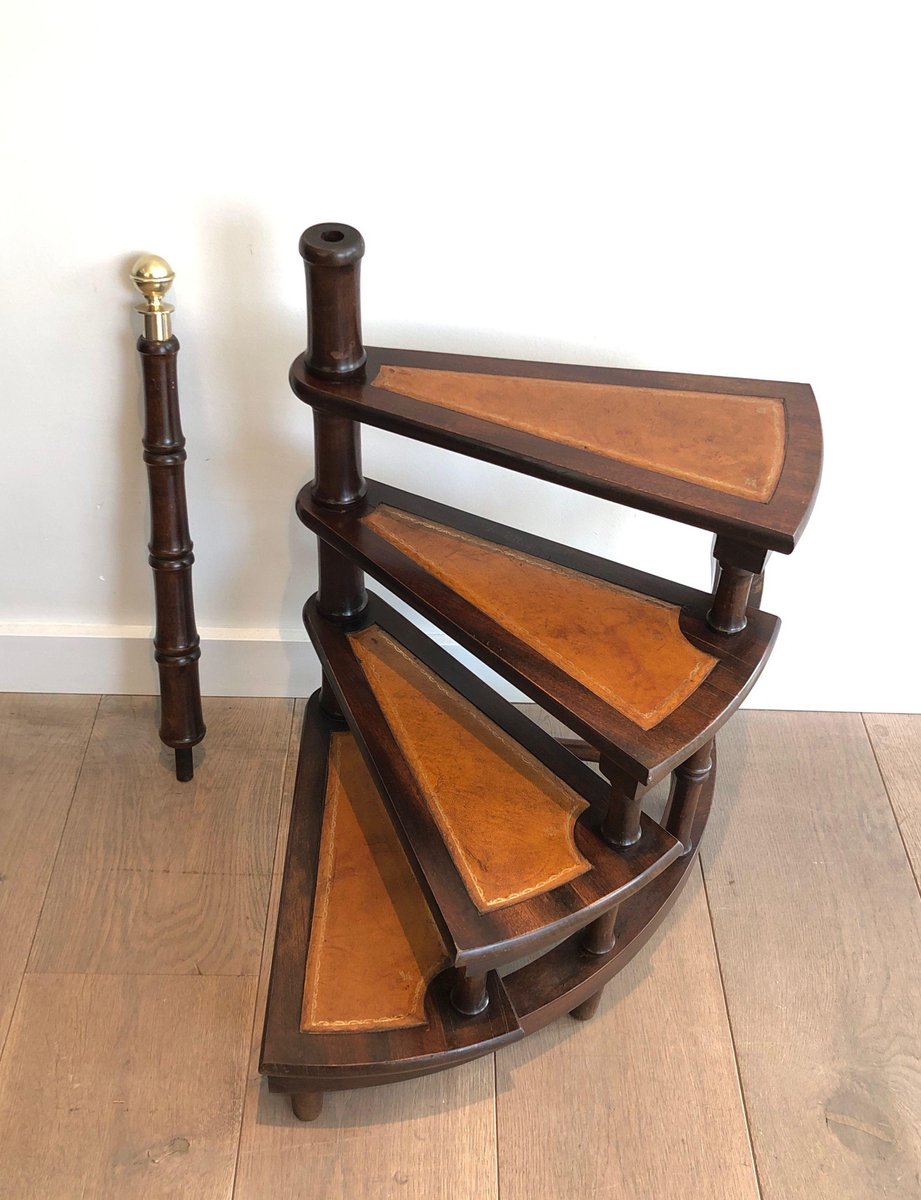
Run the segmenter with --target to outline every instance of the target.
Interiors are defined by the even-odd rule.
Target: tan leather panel
[[[659,473],[746,499],[765,502],[772,497],[783,464],[785,449],[785,417],[783,400],[773,398],[516,377],[383,365],[373,381],[373,386]]]
[[[544,893],[584,873],[590,866],[575,846],[573,830],[577,818],[587,805],[584,800],[484,715],[378,627],[349,635],[355,652],[385,716],[421,788],[469,894],[481,913]]]
[[[334,732],[330,739],[326,795],[301,1023],[302,1030],[325,1033],[410,1027],[425,1024],[424,1000],[428,982],[451,961],[418,884],[352,735]]]
[[[678,607],[457,531],[446,526],[382,505],[363,518],[364,523],[448,586],[643,729],[651,729],[688,698],[708,675],[718,660],[692,646],[680,631]]]

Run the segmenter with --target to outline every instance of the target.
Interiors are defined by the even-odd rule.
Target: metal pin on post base
[[[180,420],[176,364],[179,343],[170,330],[173,306],[163,301],[175,278],[166,260],[147,254],[136,261],[130,277],[146,301],[136,308],[144,317],[144,332],[137,344],[143,368],[145,423],[143,442],[150,494],[151,530],[149,561],[154,577],[156,624],[154,646],[159,675],[161,700],[160,739],[175,752],[176,779],[187,782],[193,778],[192,747],[202,740],[206,731],[202,713],[199,673],[200,646],[194,615],[191,571],[194,560],[189,529],[184,477],[185,443]]]

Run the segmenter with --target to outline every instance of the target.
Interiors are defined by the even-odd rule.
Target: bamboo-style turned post
[[[360,307],[360,263],[365,249],[362,235],[350,225],[322,223],[308,228],[302,235],[298,247],[305,264],[309,344],[303,361],[309,372],[328,378],[346,378],[363,370],[366,356],[362,343]],[[367,489],[362,475],[360,425],[352,420],[314,408],[315,466],[312,494],[318,505],[345,510],[361,503]],[[321,539],[318,543],[318,612],[332,620],[349,621],[357,618],[368,604],[363,571]],[[330,682],[324,675],[320,699],[322,707],[332,715],[342,715]]]
[[[194,560],[188,522],[184,474],[186,453],[180,418],[176,367],[179,342],[170,329],[173,306],[163,301],[175,278],[168,262],[156,256],[141,256],[134,265],[130,277],[146,300],[136,308],[144,317],[144,332],[137,343],[143,370],[145,421],[143,443],[150,495],[150,527],[149,560],[154,580],[156,623],[154,645],[161,690],[160,739],[175,752],[176,778],[185,782],[193,778],[192,747],[202,740],[206,731],[202,713],[199,674],[200,643],[195,623],[191,571]]]

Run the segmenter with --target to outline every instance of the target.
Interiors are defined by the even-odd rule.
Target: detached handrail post
[[[154,646],[159,675],[161,700],[160,739],[175,752],[176,779],[187,782],[193,778],[192,747],[203,739],[206,729],[203,719],[199,675],[200,641],[195,622],[191,574],[194,557],[188,522],[184,474],[186,454],[179,409],[177,375],[178,340],[170,331],[173,306],[163,301],[175,278],[168,262],[156,256],[142,256],[135,264],[130,277],[146,300],[136,308],[144,317],[144,332],[137,343],[143,370],[145,419],[143,443],[150,495],[150,527],[149,560],[154,580],[156,623]]]

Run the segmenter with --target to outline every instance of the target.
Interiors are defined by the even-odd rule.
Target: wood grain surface
[[[701,854],[764,1200],[917,1200],[921,1168],[921,903],[860,714],[742,713],[720,738],[720,796]]]
[[[287,700],[210,700],[209,738],[193,782],[179,783],[166,769],[150,738],[153,707],[149,700],[108,696],[102,702],[62,842],[59,865],[51,883],[28,969],[41,972],[99,972],[157,974],[256,974],[258,967],[292,707]]]
[[[668,920],[644,952],[606,987],[598,1014],[588,1023],[564,1020],[497,1054],[497,1113],[501,1200],[570,1200],[595,1196],[654,1197],[658,1200],[756,1200],[758,1194],[705,897],[697,870]]]
[[[244,1088],[246,1053],[256,980],[173,976],[29,975],[24,981],[0,1075],[0,1197],[52,1200],[133,1200],[174,1200],[181,1195],[206,1200],[230,1195]]]
[[[61,696],[0,694],[0,949],[0,1047],[2,1051],[21,978],[29,953],[99,701],[97,696]]]
[[[410,1200],[497,1200],[493,1061],[489,1057],[438,1075],[389,1086],[327,1095],[319,1120],[307,1125],[294,1118],[288,1096],[269,1093],[265,1079],[258,1074],[258,1060],[296,763],[299,733],[305,705],[299,700],[292,731],[256,1008],[234,1194],[235,1200],[288,1200],[344,1200],[406,1197]]]
[[[811,388],[806,384],[544,363],[366,346],[367,368],[340,379],[324,378],[311,371],[303,354],[293,362],[288,379],[296,395],[321,412],[339,415],[561,484],[771,549],[790,552],[809,516],[821,472],[822,440],[818,411]],[[700,395],[706,409],[709,397],[751,397],[782,402],[786,427],[785,450],[779,478],[766,503],[747,496],[719,491],[703,483],[650,470],[651,459],[663,460],[662,448],[677,414],[673,411],[659,437],[658,448],[646,441],[647,455],[621,462],[598,450],[598,442],[584,436],[592,418],[581,422],[582,438],[572,424],[567,441],[554,438],[555,416],[532,425],[537,405],[525,400],[529,413],[520,429],[375,385],[381,367],[464,374],[474,390],[479,376],[521,380],[513,386],[529,392],[531,380],[543,391],[553,382],[582,386]],[[698,445],[705,440],[717,415],[712,410],[692,436]],[[715,466],[712,449],[701,458]],[[736,434],[730,438],[737,446],[747,439]],[[590,410],[597,415],[597,392]],[[771,481],[771,466],[761,480]]]
[[[103,699],[62,844],[62,853],[78,855],[86,862],[129,869],[254,874],[268,874],[273,857],[281,780],[291,718],[291,701],[280,699],[209,699],[207,744],[195,749],[197,767],[205,778],[184,784],[163,775],[173,756],[150,741],[151,724],[156,727],[156,702],[150,697],[107,696]]]
[[[921,887],[921,714],[866,714],[864,720],[907,852],[911,860],[916,880]]]
[[[92,720],[95,697],[4,697],[0,727],[7,768],[0,797],[1,969],[13,977],[14,1018],[0,1064],[0,1197],[292,1197],[423,1197],[427,1200],[583,1200],[587,1195],[742,1200],[765,1200],[916,1200],[921,1163],[921,1070],[919,1066],[921,904],[905,849],[916,855],[920,717],[866,717],[844,715],[741,713],[719,739],[721,771],[703,855],[706,892],[693,882],[648,947],[605,991],[597,1017],[585,1024],[564,1021],[489,1058],[426,1079],[327,1096],[323,1114],[313,1126],[295,1121],[287,1097],[269,1094],[256,1066],[284,845],[299,729],[284,701],[210,701],[207,756],[219,726],[210,706],[221,706],[241,754],[224,770],[224,753],[198,759],[195,784],[176,785],[157,749],[152,701],[105,700],[57,864],[52,863]],[[101,934],[34,950],[84,971],[138,970],[145,943],[153,971],[185,971],[213,933],[205,968],[225,972],[242,951],[227,944],[235,918],[192,914],[193,896],[232,913],[260,876],[273,879],[257,1000],[253,980],[177,975],[43,973],[20,976],[50,871],[47,909],[85,895]],[[169,917],[164,894],[141,887],[122,895],[126,913],[109,912],[100,882],[76,892],[73,880],[85,860],[86,874],[109,878],[222,874],[226,891],[205,877]],[[287,755],[288,780],[271,799],[245,761],[280,771]],[[643,801],[654,817],[667,789],[660,786]],[[734,1048],[743,1092],[735,1082]]]
[[[777,398],[692,391],[461,372],[383,364],[372,381],[372,386],[439,406],[655,472],[683,479],[733,495],[763,502],[770,500],[783,464],[785,449],[784,401]]]

